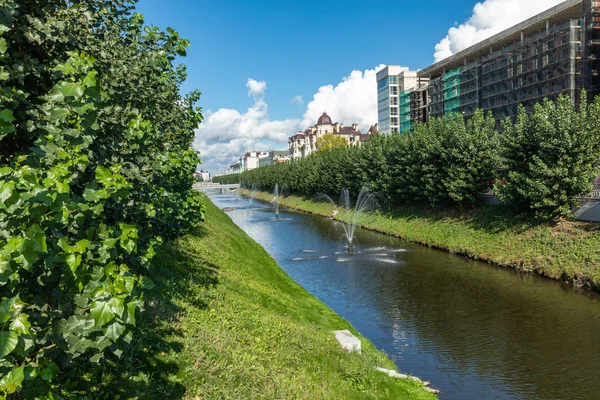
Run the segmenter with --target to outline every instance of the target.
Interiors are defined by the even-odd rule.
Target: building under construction
[[[586,89],[589,101],[600,91],[600,1],[586,0],[568,0],[515,26],[422,70],[417,73],[419,85],[411,90],[410,109],[401,109],[404,100],[400,99],[400,132],[411,126],[406,123],[409,114],[411,123],[453,113],[461,113],[469,118],[478,108],[491,112],[497,120],[516,116],[519,104],[523,104],[529,111],[538,102],[545,98],[554,99],[564,93],[577,102],[582,88]]]

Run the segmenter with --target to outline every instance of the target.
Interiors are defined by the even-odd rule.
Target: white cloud
[[[247,82],[246,87],[249,88],[248,96],[259,97],[260,97],[264,96],[266,89],[267,86],[265,81],[257,81],[253,79],[249,78]]]
[[[247,151],[279,150],[287,148],[288,137],[296,133],[299,128],[304,129],[315,124],[319,116],[326,110],[334,121],[343,123],[347,126],[356,122],[364,133],[371,125],[377,122],[376,73],[382,66],[371,70],[353,71],[337,85],[328,85],[320,87],[308,105],[302,119],[270,120],[265,95],[267,87],[266,82],[248,79],[246,86],[249,90],[248,95],[253,97],[253,105],[243,113],[236,110],[225,108],[205,113],[205,119],[196,131],[194,148],[200,151],[204,163],[200,168],[216,173],[221,173]],[[301,96],[295,96],[291,102],[303,101]]]
[[[221,109],[205,115],[205,119],[196,131],[194,147],[201,152],[201,157],[204,163],[202,168],[217,173],[223,173],[226,168],[247,151],[280,149],[287,147],[287,137],[296,130],[299,120],[291,119],[276,121],[270,120],[268,116],[268,106],[263,98],[266,90],[266,82],[249,79],[246,86],[250,89],[249,95],[254,97],[254,104],[243,114],[233,109]]]
[[[468,21],[456,27],[450,28],[446,37],[435,46],[434,60],[438,62],[466,48],[492,36],[537,14],[563,2],[565,0],[486,0],[476,4],[473,9],[473,14]]]
[[[299,95],[294,97],[291,99],[291,102],[299,105],[303,105],[303,96]]]
[[[377,122],[377,99],[376,72],[385,67],[381,65],[373,69],[369,69],[362,72],[355,69],[336,86],[330,85],[322,86],[307,105],[307,109],[303,117],[302,127],[306,128],[315,124],[325,110],[333,121],[342,123],[347,126],[353,123],[357,123],[362,131],[366,132],[370,126]]]

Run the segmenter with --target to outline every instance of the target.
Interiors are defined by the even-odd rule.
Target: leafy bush
[[[490,188],[499,162],[499,142],[493,118],[479,111],[467,123],[462,116],[456,115],[446,119],[432,119],[427,125],[418,125],[414,131],[403,134],[377,135],[370,138],[360,147],[348,147],[315,153],[309,157],[288,163],[264,167],[239,174],[215,178],[215,182],[241,183],[249,187],[254,184],[265,189],[285,183],[290,190],[310,195],[321,193],[337,194],[345,187],[355,196],[365,185],[391,200],[411,202],[426,201],[432,205],[474,203],[479,195]]]
[[[516,123],[504,122],[504,166],[507,172],[506,182],[498,187],[502,197],[522,210],[532,210],[539,218],[548,219],[564,216],[570,217],[574,199],[591,191],[594,178],[598,175],[600,148],[600,139],[596,133],[600,122],[600,98],[596,98],[589,106],[584,92],[578,108],[568,96],[560,96],[557,102],[547,100],[535,105],[532,114],[527,114],[525,107],[520,106]]]
[[[185,68],[171,65],[176,56],[183,56],[189,43],[169,28],[166,33],[144,25],[142,16],[134,12],[131,0],[92,0],[84,2],[0,0],[0,322],[0,398],[23,388],[25,397],[47,395],[53,378],[77,356],[96,362],[109,353],[118,358],[131,339],[144,288],[152,283],[142,276],[160,243],[186,231],[204,216],[198,195],[192,190],[193,172],[200,159],[191,147],[195,128],[202,117],[195,105],[199,92],[182,98],[178,92],[185,77]]]

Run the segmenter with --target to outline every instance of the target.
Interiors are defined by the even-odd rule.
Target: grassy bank
[[[233,223],[230,218],[207,200],[206,221],[199,231],[165,247],[157,256],[150,276],[156,285],[145,298],[146,310],[138,322],[140,329],[134,340],[133,348],[119,360],[110,361],[90,370],[77,370],[75,383],[63,385],[63,396],[74,398],[212,399],[293,398],[316,399],[388,398],[435,399],[419,383],[393,379],[377,371],[375,367],[394,369],[394,364],[362,337],[345,321],[288,277],[268,254]],[[339,329],[349,329],[362,340],[363,351],[361,355],[344,353],[331,332]]]
[[[387,211],[358,216],[358,224],[366,228],[414,242],[446,250],[450,252],[485,261],[496,265],[534,273],[550,278],[563,280],[600,292],[600,224],[568,221],[555,224],[539,223],[527,217],[513,214],[508,208],[501,206],[485,206],[470,210],[438,210],[422,207],[398,207]],[[279,199],[282,206],[329,217],[334,209],[331,204],[318,202],[297,196],[287,196]],[[257,192],[254,197],[262,200],[269,201],[273,198],[271,193]],[[250,195],[248,190],[239,190],[241,194]]]

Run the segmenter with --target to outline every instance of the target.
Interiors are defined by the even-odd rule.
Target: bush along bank
[[[186,232],[202,219],[202,207],[191,176],[200,159],[191,146],[202,113],[194,106],[200,94],[180,95],[186,69],[171,62],[184,54],[189,43],[170,28],[165,32],[145,24],[142,16],[134,11],[135,1],[123,0],[58,1],[0,1],[0,398],[52,398],[64,386],[54,382],[72,371],[72,362],[104,363],[104,358],[119,360],[135,338],[133,332],[141,308],[143,291],[152,285],[145,276],[159,244]]]
[[[347,322],[293,281],[262,248],[233,223],[230,218],[207,199],[202,202],[206,204],[206,221],[199,230],[166,245],[158,251],[149,274],[156,286],[145,294],[145,310],[138,324],[140,331],[119,369],[89,370],[83,374],[89,381],[70,391],[74,398],[93,398],[102,392],[108,399],[126,394],[140,398],[205,398],[248,399],[252,398],[369,399],[434,399],[418,382],[391,378],[375,368],[395,369],[394,364],[354,330]],[[331,331],[347,329],[362,340],[362,354],[348,353],[342,350]]]
[[[521,105],[515,122],[508,120],[502,122],[502,133],[496,132],[494,119],[479,110],[467,121],[461,114],[432,119],[426,124],[417,124],[412,131],[401,134],[379,135],[372,137],[361,146],[328,151],[321,150],[306,158],[288,163],[264,167],[234,175],[215,178],[215,182],[240,183],[249,188],[254,186],[265,189],[284,184],[293,192],[311,196],[320,193],[337,194],[344,187],[356,196],[364,185],[395,203],[410,204],[427,204],[434,206],[472,207],[482,194],[494,187],[502,200],[519,211],[547,220],[570,216],[575,197],[591,192],[593,179],[599,174],[600,138],[596,133],[600,118],[600,97],[588,106],[586,94],[582,93],[581,106],[575,106],[569,97],[563,95],[555,102],[547,100],[535,105],[530,114]]]
[[[570,282],[578,286],[600,292],[600,231],[597,223],[563,221],[558,223],[540,222],[529,216],[515,213],[513,209],[505,206],[487,206],[469,209],[435,208],[419,205],[404,205],[385,211],[358,215],[357,224],[365,228],[413,242],[445,250],[452,253],[487,262],[491,264],[537,274],[548,278]],[[330,203],[316,201],[314,198],[290,195],[278,197],[281,206],[330,218],[335,207]],[[272,193],[239,189],[239,193],[267,202],[273,199]]]

